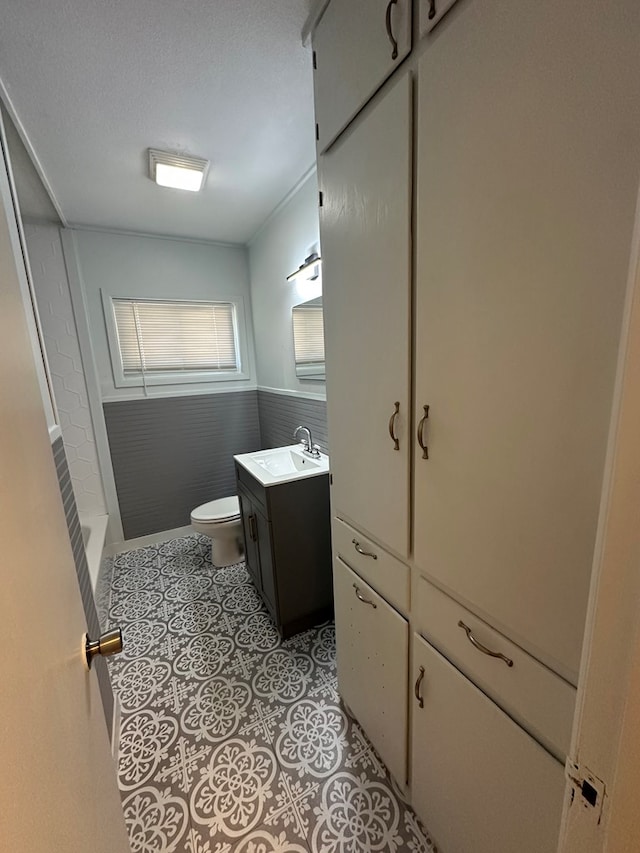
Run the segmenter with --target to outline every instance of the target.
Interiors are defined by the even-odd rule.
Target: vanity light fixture
[[[286,277],[287,282],[298,280],[307,280],[312,281],[317,279],[320,273],[321,259],[320,255],[315,252],[306,257],[303,264],[295,271]]]
[[[209,168],[209,161],[205,159],[166,152],[157,149],[149,148],[149,177],[161,186],[196,192],[202,190]]]

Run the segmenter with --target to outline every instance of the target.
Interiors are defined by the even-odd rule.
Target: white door
[[[79,647],[86,624],[74,567],[20,290],[20,281],[25,275],[3,157],[0,151],[0,540],[3,548],[0,557],[0,648],[2,652],[2,687],[0,691],[0,820],[1,848],[14,853],[88,853],[125,853],[129,848],[95,671],[88,674],[83,668]]]
[[[322,253],[329,439],[331,448],[332,504],[334,514],[343,515],[401,555],[407,557],[409,529],[408,510],[409,489],[410,269],[411,81],[404,75],[375,107],[367,111],[320,159],[320,185],[324,196],[320,214]]]
[[[615,3],[615,14],[600,15],[577,0],[518,3],[489,0],[462,4],[423,55],[420,63],[417,171],[416,420],[430,406],[425,432],[430,459],[415,459],[415,559],[421,569],[559,674],[576,684],[591,569],[640,164],[640,102],[636,96],[640,64],[640,12],[634,0]]]

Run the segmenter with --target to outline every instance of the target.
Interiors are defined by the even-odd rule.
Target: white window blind
[[[113,299],[118,342],[124,375],[194,372],[238,372],[239,368],[235,323],[234,306],[230,303],[177,302],[171,301],[140,301],[124,299]]]
[[[323,318],[323,310],[321,306],[297,306],[292,310],[295,357],[296,365],[312,364],[324,362],[325,356]]]

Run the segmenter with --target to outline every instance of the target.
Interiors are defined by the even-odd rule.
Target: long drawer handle
[[[429,6],[428,19],[432,21],[435,17],[437,13],[436,6],[436,0],[429,0]]]
[[[250,537],[253,542],[257,541],[256,519],[254,515],[250,515],[248,518],[249,526]]]
[[[417,431],[417,437],[418,443],[423,452],[421,457],[424,459],[429,459],[428,446],[424,442],[424,426],[426,421],[429,417],[429,405],[424,405],[423,408],[424,413],[418,424]]]
[[[425,670],[423,666],[419,666],[419,674],[414,687],[414,693],[417,700],[420,708],[424,708],[424,701],[420,691],[421,685],[425,674]]]
[[[363,596],[357,584],[353,583],[353,587],[355,591],[356,596],[361,602],[366,604],[372,606],[373,609],[377,609],[377,605],[373,602]]]
[[[513,667],[513,660],[501,653],[492,651],[479,642],[474,636],[470,627],[465,624],[461,619],[458,624],[458,626],[463,628],[471,644],[482,653],[495,658],[498,658],[504,661],[508,667]]]
[[[370,557],[375,560],[377,560],[377,556],[375,553],[366,551],[361,547],[359,542],[355,538],[351,540],[353,545],[354,545],[355,549],[359,554],[363,556]]]
[[[399,413],[400,403],[396,401],[394,404],[395,410],[392,414],[390,418],[388,426],[389,434],[391,438],[394,443],[394,450],[398,451],[400,449],[399,440],[395,434],[395,425],[396,419]]]
[[[388,38],[392,46],[392,52],[391,57],[393,61],[398,57],[398,47],[397,42],[393,35],[391,15],[392,15],[392,7],[397,4],[398,0],[389,0],[386,9],[386,29]]]

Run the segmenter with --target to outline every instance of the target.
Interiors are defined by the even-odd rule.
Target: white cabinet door
[[[423,708],[414,696],[412,719],[412,804],[432,833],[440,848],[448,853],[554,853],[557,845],[564,791],[564,767],[548,753],[422,638],[413,634],[413,677]]]
[[[411,0],[332,0],[313,35],[315,104],[319,153],[324,151],[377,90],[411,49]]]
[[[411,82],[405,75],[372,110],[368,111],[320,160],[320,186],[324,197],[320,217],[323,275],[328,420],[331,450],[333,512],[346,516],[402,556],[408,553],[409,520],[410,334]],[[397,450],[388,428],[397,403],[398,413],[391,425],[399,441]]]
[[[433,30],[449,9],[455,4],[456,0],[420,0],[419,11],[419,28],[421,37]],[[477,2],[482,2],[482,0],[474,0]]]
[[[391,773],[401,785],[405,785],[407,755],[408,623],[337,557],[334,562],[335,610],[338,678],[339,690],[345,702],[362,726]]]
[[[485,0],[466,4],[452,26],[442,29],[420,62],[417,209],[416,424],[425,404],[431,406],[424,434],[430,459],[415,459],[415,558],[420,569],[557,672],[576,683],[593,552],[640,164],[640,101],[635,95],[640,72],[638,3],[626,0],[600,23],[576,27],[585,10],[578,0],[519,3]]]

